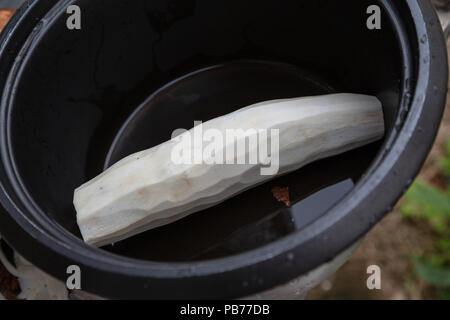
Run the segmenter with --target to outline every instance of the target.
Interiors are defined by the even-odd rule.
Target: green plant
[[[420,256],[413,256],[412,261],[415,275],[429,285],[435,288],[439,298],[444,299],[450,299],[450,232],[449,228],[450,224],[450,189],[448,185],[443,190],[418,178],[413,184],[406,194],[405,200],[401,208],[402,213],[404,217],[422,222],[427,222],[437,236],[433,249]],[[445,180],[449,182],[450,174],[450,139],[446,145],[446,156],[439,160],[440,168],[440,172]]]
[[[417,179],[406,194],[407,201],[403,204],[402,209],[403,216],[410,218],[422,218],[428,221],[431,226],[432,226],[433,230],[439,233],[445,233],[447,229],[448,223],[450,220],[450,195],[448,191],[444,192],[424,181],[419,179]]]
[[[442,172],[446,177],[450,177],[450,140],[448,140],[446,144],[446,150],[447,156],[440,159],[440,165]]]

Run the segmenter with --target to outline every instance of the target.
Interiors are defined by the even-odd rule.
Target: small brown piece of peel
[[[275,199],[286,204],[286,206],[290,207],[291,205],[289,194],[289,188],[287,187],[281,188],[283,187],[275,187],[271,190]]]
[[[0,9],[0,33],[12,17],[14,15],[15,11],[14,9]]]

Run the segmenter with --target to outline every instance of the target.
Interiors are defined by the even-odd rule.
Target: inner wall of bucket
[[[40,211],[72,234],[80,237],[72,202],[74,189],[95,176],[108,166],[130,153],[154,146],[169,139],[176,128],[192,128],[195,119],[205,121],[251,104],[265,100],[340,92],[349,92],[375,95],[383,102],[387,135],[393,127],[398,111],[402,84],[403,64],[396,36],[386,13],[382,12],[382,29],[368,30],[366,9],[374,1],[229,1],[188,0],[180,1],[134,1],[132,5],[124,1],[104,1],[77,1],[84,8],[82,30],[70,31],[66,28],[66,16],[63,11],[50,23],[43,25],[37,44],[29,50],[18,81],[9,119],[11,145],[18,176]],[[319,162],[250,190],[209,209],[200,212],[170,225],[152,230],[104,248],[122,255],[157,261],[188,261],[210,259],[253,249],[300,230],[325,213],[351,190],[371,163],[383,143],[374,144]],[[273,198],[273,187],[288,187],[293,206],[289,207]]]

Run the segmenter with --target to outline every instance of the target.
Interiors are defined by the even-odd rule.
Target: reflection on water
[[[192,257],[197,259],[201,257],[205,258],[218,257],[226,253],[231,254],[246,251],[276,240],[282,236],[286,235],[307,225],[323,214],[341,199],[353,188],[354,184],[350,178],[325,188],[294,204],[290,207],[281,208],[271,215],[252,224],[246,226],[232,233],[229,237]]]
[[[287,209],[292,217],[295,224],[296,229],[300,229],[313,221],[318,215],[322,215],[324,213],[345,196],[354,186],[354,182],[350,179],[345,180],[337,183],[323,189],[300,201],[291,207]]]

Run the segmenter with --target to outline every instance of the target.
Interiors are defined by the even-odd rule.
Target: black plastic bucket
[[[417,174],[432,144],[442,116],[447,88],[447,67],[446,48],[439,22],[429,1],[247,0],[179,0],[27,1],[0,36],[0,86],[2,94],[0,109],[0,165],[1,199],[0,231],[12,247],[37,266],[60,279],[65,280],[67,265],[82,267],[82,289],[109,298],[219,298],[242,297],[281,285],[331,260],[358,240],[393,207]],[[384,140],[340,156],[321,161],[168,226],[156,229],[103,249],[88,247],[80,238],[72,202],[73,190],[125,155],[167,141],[174,129],[192,127],[194,120],[207,120],[246,105],[263,100],[329,93],[350,92],[376,95],[383,103],[387,132]],[[380,31],[366,28],[367,8],[374,3],[381,7],[382,22]],[[66,7],[77,4],[82,12],[82,30],[68,30]],[[271,196],[272,186],[289,186],[294,205],[290,210]]]

